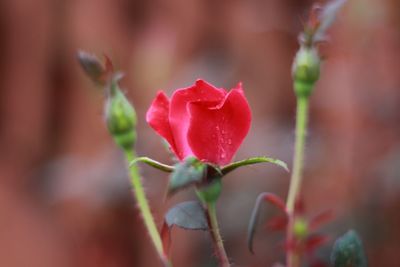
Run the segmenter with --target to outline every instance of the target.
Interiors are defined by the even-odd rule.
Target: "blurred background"
[[[126,75],[122,83],[126,93],[137,109],[139,121],[138,153],[166,163],[172,163],[160,139],[145,122],[145,113],[158,89],[164,89],[169,96],[175,89],[189,86],[198,78],[203,78],[219,87],[232,88],[241,80],[253,113],[252,129],[236,156],[236,160],[257,155],[267,155],[285,160],[290,166],[293,149],[295,101],[290,72],[292,60],[297,48],[297,35],[313,1],[297,0],[250,0],[246,1],[174,0],[2,0],[0,4],[0,180],[0,266],[16,267],[79,266],[86,267],[161,266],[142,225],[132,197],[122,155],[115,147],[104,126],[103,95],[84,75],[76,62],[76,50],[83,49],[101,55],[107,53]],[[362,237],[371,266],[400,267],[400,125],[400,2],[395,0],[349,0],[330,31],[330,42],[320,48],[325,59],[320,80],[312,97],[305,180],[303,194],[308,216],[330,208],[335,211],[335,219],[320,230],[333,238],[317,252],[322,260],[328,259],[333,240],[350,228],[356,229]],[[242,169],[225,178],[223,194],[217,208],[227,252],[235,266],[270,266],[275,262],[284,260],[283,234],[268,232],[263,225],[275,210],[266,208],[255,238],[255,256],[246,250],[246,228],[257,194],[266,191],[274,192],[285,199],[290,176],[276,166],[266,164]],[[172,259],[176,266],[216,266],[207,232],[188,232],[172,229]],[[161,226],[163,215],[174,203],[194,198],[194,191],[188,190],[164,201],[167,175],[143,165],[142,171],[146,188],[157,222]]]

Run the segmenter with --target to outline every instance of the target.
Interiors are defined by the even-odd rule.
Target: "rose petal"
[[[188,111],[187,106],[192,102],[210,101],[219,102],[223,100],[226,94],[225,90],[216,88],[202,80],[198,80],[193,86],[175,91],[171,99],[171,106],[169,116],[169,120],[176,145],[178,158],[182,160],[188,156],[194,155],[187,141],[187,133],[189,126],[190,117]]]
[[[229,163],[249,131],[251,119],[251,112],[249,106],[241,88],[241,83],[238,87],[232,90],[226,95],[224,100],[218,106],[210,107],[210,103],[192,102],[189,107],[190,113],[190,124],[187,137],[189,145],[195,156],[202,160],[221,165]]]
[[[163,91],[159,91],[156,97],[152,103],[146,114],[146,120],[149,125],[161,136],[166,139],[174,153],[176,154],[177,150],[175,144],[170,125],[169,118],[170,103],[168,98]]]

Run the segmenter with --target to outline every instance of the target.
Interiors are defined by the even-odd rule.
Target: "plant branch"
[[[297,253],[292,246],[294,241],[294,236],[293,229],[295,218],[295,204],[301,189],[302,175],[303,167],[305,142],[307,126],[309,101],[308,97],[302,96],[304,97],[298,97],[297,103],[296,120],[295,143],[295,148],[293,162],[293,169],[291,178],[290,183],[289,191],[287,200],[286,205],[289,221],[287,231],[287,239],[289,247],[287,254],[287,267],[298,267],[300,263],[300,257]]]
[[[205,203],[206,207],[206,213],[209,225],[210,231],[213,241],[216,253],[219,261],[220,267],[230,267],[230,264],[224,247],[222,238],[220,232],[216,214],[216,203],[214,202],[207,202],[209,203]]]
[[[135,195],[138,207],[142,216],[145,226],[149,234],[155,248],[165,267],[172,267],[172,264],[165,253],[163,248],[162,241],[149,206],[144,190],[136,163],[131,164],[135,159],[135,153],[132,151],[125,151],[125,156],[128,163],[129,164],[130,176],[131,181]]]

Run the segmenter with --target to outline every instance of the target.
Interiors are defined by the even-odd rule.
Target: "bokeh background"
[[[122,155],[115,147],[104,126],[103,95],[83,74],[76,61],[76,49],[84,49],[100,55],[107,53],[126,75],[122,83],[128,97],[135,105],[139,119],[137,152],[171,164],[160,138],[144,122],[145,113],[158,89],[163,89],[170,95],[174,89],[189,86],[198,78],[203,78],[219,87],[232,88],[241,80],[253,112],[252,129],[235,158],[239,159],[256,155],[267,155],[287,161],[290,166],[293,149],[295,100],[291,86],[290,66],[297,47],[297,37],[312,1],[288,0],[189,0],[2,0],[0,7],[0,266],[17,267],[86,267],[161,266],[145,232],[131,195]],[[330,31],[330,42],[321,48],[325,60],[321,77],[311,101],[311,114],[307,148],[307,160],[303,194],[308,215],[332,208],[336,218],[320,230],[332,237],[332,241],[317,251],[321,259],[328,259],[333,240],[350,228],[356,229],[362,237],[371,266],[400,267],[400,84],[400,2],[395,0],[349,0]],[[255,199],[260,192],[271,191],[285,198],[290,176],[273,164],[242,168],[226,178],[218,212],[228,254],[235,266],[271,266],[274,262],[283,261],[282,234],[267,231],[263,225],[275,210],[266,208],[255,239],[255,256],[246,250],[246,227]],[[208,233],[172,229],[172,259],[176,266],[216,266]],[[193,191],[187,190],[168,200],[164,199],[167,175],[143,166],[144,183],[158,224],[162,224],[163,214],[175,203],[195,197]]]

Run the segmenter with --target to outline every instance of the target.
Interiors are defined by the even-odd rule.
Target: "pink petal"
[[[174,153],[177,154],[177,151],[171,129],[168,115],[169,117],[170,104],[168,98],[163,91],[159,91],[156,97],[152,103],[146,114],[146,120],[149,125],[161,136],[166,139]]]
[[[202,80],[198,80],[193,86],[175,91],[171,99],[171,106],[169,119],[178,154],[177,155],[181,160],[189,156],[194,155],[187,141],[187,133],[188,131],[190,118],[187,106],[192,102],[211,101],[220,103],[226,94],[225,90],[216,88]]]
[[[190,147],[196,157],[202,160],[220,165],[229,163],[249,131],[251,119],[251,112],[247,101],[239,83],[238,87],[232,90],[226,95],[224,100],[218,105],[210,106],[210,102],[206,103],[196,102],[190,103],[190,124],[187,137]]]

